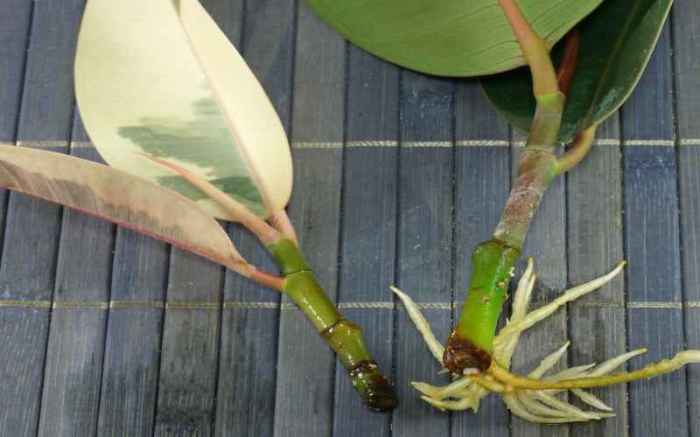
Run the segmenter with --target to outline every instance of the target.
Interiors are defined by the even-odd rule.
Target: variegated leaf
[[[286,207],[292,188],[292,164],[286,134],[274,109],[261,86],[242,58],[197,0],[90,0],[87,4],[80,32],[75,69],[77,98],[86,129],[102,156],[110,165],[173,189],[195,201],[217,217],[230,219],[226,212],[181,178],[145,158],[144,154],[169,160],[204,178],[263,217]]]
[[[42,199],[60,204],[115,223],[119,225],[164,241],[202,256],[247,276],[251,269],[235,248],[222,227],[198,205],[177,193],[146,180],[103,165],[57,153],[0,144],[0,186]]]

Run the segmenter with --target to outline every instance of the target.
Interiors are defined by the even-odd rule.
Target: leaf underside
[[[637,84],[649,60],[660,35],[672,4],[672,0],[605,0],[602,6],[578,26],[581,35],[577,67],[568,96],[559,141],[568,143],[573,140],[577,133],[595,124],[599,124],[616,111],[627,99]],[[532,84],[529,72],[525,68],[504,74],[483,79],[482,85],[490,101],[513,125],[528,132],[534,114],[535,102],[532,96]]]
[[[353,43],[382,58],[411,69],[435,75],[464,77],[491,74],[510,70],[525,64],[520,47],[499,5],[497,0],[328,0],[307,0],[317,14]],[[553,45],[577,23],[596,8],[604,0],[519,0],[519,4],[525,17],[533,26],[536,32]]]
[[[76,95],[86,129],[102,157],[112,166],[176,190],[195,201],[216,217],[230,219],[222,208],[193,189],[179,177],[145,158],[144,154],[178,163],[191,172],[213,183],[261,216],[266,216],[285,207],[290,197],[292,185],[292,163],[286,134],[272,105],[261,86],[242,58],[197,0],[92,0],[87,3],[80,31],[75,67]]]
[[[107,166],[57,153],[14,146],[0,145],[0,187],[10,189],[38,198],[63,205],[167,242],[238,271],[245,263],[218,222],[193,202],[171,190],[163,188],[153,183]]]

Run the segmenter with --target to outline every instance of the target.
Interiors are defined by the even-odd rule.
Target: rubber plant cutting
[[[119,0],[89,0],[80,30],[75,67],[75,88],[82,119],[93,143],[109,166],[55,153],[7,145],[0,146],[0,186],[69,207],[148,235],[204,257],[288,297],[298,306],[345,367],[357,392],[372,410],[392,410],[398,403],[391,383],[383,376],[366,347],[360,327],[341,316],[305,260],[285,208],[292,190],[292,161],[285,131],[268,97],[246,63],[197,0]],[[279,268],[279,274],[267,273],[250,264],[237,250],[216,218],[238,223],[252,233],[267,248]]]
[[[553,423],[598,420],[612,415],[612,409],[585,389],[649,378],[679,369],[686,364],[700,362],[700,351],[681,351],[674,357],[634,371],[611,374],[631,358],[646,352],[641,348],[597,365],[576,366],[552,374],[551,369],[564,356],[568,343],[552,353],[526,376],[510,372],[511,358],[522,333],[564,305],[603,286],[622,271],[624,262],[602,277],[564,292],[552,302],[529,312],[529,305],[536,277],[531,259],[512,297],[512,312],[506,326],[496,334],[497,325],[531,221],[551,181],[573,168],[584,159],[594,142],[596,127],[617,110],[631,94],[647,64],[671,7],[673,0],[489,0],[427,2],[419,0],[389,0],[369,2],[360,0],[308,0],[317,13],[350,41],[376,55],[407,68],[434,75],[456,77],[482,76],[483,88],[493,104],[512,124],[528,132],[527,142],[520,155],[517,176],[499,222],[491,239],[476,246],[472,256],[472,272],[468,292],[458,323],[444,345],[437,340],[419,308],[407,294],[393,287],[438,362],[453,376],[453,383],[442,387],[416,382],[412,383],[425,401],[442,410],[477,410],[481,399],[489,393],[498,393],[512,413],[532,422]],[[593,409],[578,408],[556,394],[567,390]],[[571,144],[561,152],[559,145]]]

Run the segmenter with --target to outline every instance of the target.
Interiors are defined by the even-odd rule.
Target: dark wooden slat
[[[210,436],[214,434],[215,402],[217,390],[216,386],[219,355],[219,339],[221,294],[223,282],[223,272],[221,267],[186,252],[173,249],[170,264],[170,275],[167,295],[168,303],[182,303],[195,305],[186,307],[172,305],[166,312],[164,321],[155,431],[157,436],[178,435]],[[240,23],[242,3],[218,0],[209,0],[202,3],[231,41],[238,43],[240,39]]]
[[[401,83],[401,138],[399,187],[398,286],[419,302],[452,304],[452,242],[453,183],[452,174],[454,149],[453,144],[453,109],[454,85],[449,81],[424,76],[404,70]],[[397,391],[402,403],[394,413],[392,427],[394,434],[404,436],[445,435],[449,433],[450,424],[449,415],[439,414],[421,400],[418,393],[409,385],[409,381],[446,382],[445,377],[436,375],[440,369],[404,310],[397,311],[395,342]],[[446,309],[425,309],[424,313],[439,338],[446,339],[451,325],[451,311]],[[437,147],[433,144],[422,146],[419,141],[441,141],[442,147]]]
[[[334,356],[313,330],[301,313],[293,307],[281,313],[277,388],[275,414],[275,435],[299,435],[289,430],[308,429],[321,430],[320,434],[329,433],[332,426],[331,408],[332,410]],[[291,216],[300,234],[300,242],[310,264],[314,269],[327,294],[334,300],[337,280],[336,268],[339,209],[339,194],[342,152],[338,150],[327,152],[304,150],[295,153],[295,167],[296,177],[295,200],[290,207]]]
[[[281,312],[280,321],[274,435],[279,436],[312,435],[330,435],[332,428],[333,400],[333,372],[336,358],[297,309],[289,309]],[[342,38],[320,23],[303,2],[299,1],[294,80],[294,104],[291,130],[294,143],[343,142],[345,45]],[[290,216],[298,232],[302,249],[330,298],[335,300],[337,288],[337,269],[342,157],[342,149],[336,149],[294,148],[295,187],[290,208]],[[285,304],[289,304],[289,299],[283,298]]]
[[[279,0],[268,0],[259,2],[246,2],[245,31],[243,38],[246,58],[272,100],[279,116],[288,133],[291,120],[293,84],[295,32],[296,14],[294,2]],[[306,387],[294,374],[284,373],[295,363],[287,361],[287,356],[297,362],[301,357],[290,352],[296,345],[294,335],[287,337],[281,315],[279,321],[277,344],[271,342],[267,347],[277,347],[276,393],[271,393],[275,400],[274,409],[274,419],[269,411],[268,416],[272,419],[273,433],[277,435],[287,435],[287,426],[295,425],[296,421],[290,420],[290,415],[285,416],[285,410],[301,406],[299,400],[292,397],[284,397],[281,393],[288,381]],[[313,247],[306,246],[304,239],[306,235],[296,214],[292,210],[290,216],[296,224],[302,247],[307,251]],[[299,190],[298,181],[308,181],[308,176],[301,175],[304,169],[299,166],[299,162],[295,159],[294,163],[295,175],[295,193]],[[324,283],[326,279],[321,273],[320,278]],[[315,259],[310,257],[309,261],[314,265]],[[300,394],[305,392],[294,390]]]
[[[216,435],[245,435],[249,434],[272,435],[275,392],[275,369],[277,342],[277,307],[255,305],[260,302],[279,303],[279,296],[273,292],[257,286],[231,272],[227,272],[224,297],[226,301],[247,302],[251,305],[225,308],[223,315],[216,421]],[[234,39],[232,30],[244,29],[239,48],[272,100],[283,123],[287,128],[289,121],[291,94],[290,80],[291,76],[294,14],[293,5],[276,1],[253,2],[237,2],[227,12],[232,28],[228,35]],[[231,233],[242,253],[252,262],[269,270],[275,271],[259,243],[237,227]]]
[[[65,308],[73,302],[103,302],[109,299],[114,229],[113,224],[70,210],[65,210],[62,223],[54,297],[54,301],[65,306],[54,309],[51,316],[51,328],[47,353],[39,432],[43,436],[80,436],[93,434],[97,423],[103,357],[106,311],[101,308]],[[78,115],[75,116],[71,154],[78,157],[101,162],[96,150],[89,143]]]
[[[661,142],[673,140],[672,86],[669,27],[666,26],[650,64],[635,93],[623,109],[623,119],[624,159],[625,215],[626,253],[630,263],[627,279],[628,287],[628,302],[681,302],[681,292],[676,151],[673,147],[663,146]],[[651,435],[670,433],[681,436],[688,434],[687,411],[680,407],[687,403],[686,385],[684,371],[653,380],[635,383],[630,385],[630,433],[647,433]],[[647,310],[631,308],[628,312],[628,348],[649,347],[649,354],[632,361],[630,367],[638,367],[649,361],[672,355],[683,347],[683,312],[679,309]],[[638,140],[650,140],[651,145],[641,146],[629,145]]]
[[[634,92],[622,109],[623,137],[624,141],[637,140],[672,140],[674,136],[673,113],[672,72],[670,46],[670,24],[666,23],[648,66]]]
[[[132,302],[140,308],[114,308],[109,310],[97,435],[149,435],[153,432],[160,356],[163,309],[154,303],[163,304],[167,281],[169,248],[164,243],[124,229],[118,229],[115,251],[111,293],[111,300]]]
[[[5,308],[0,310],[0,334],[5,340],[0,348],[0,352],[5,358],[4,365],[0,366],[0,381],[15,381],[12,385],[5,383],[3,392],[0,396],[0,436],[31,435],[34,424],[31,416],[36,410],[35,400],[26,397],[27,387],[34,391],[38,390],[35,381],[39,367],[30,372],[23,372],[15,363],[32,362],[40,362],[43,358],[43,334],[49,325],[45,310],[34,310]],[[0,99],[4,109],[0,114],[0,141],[15,141],[17,119],[20,109],[20,100],[23,83],[23,70],[29,33],[32,4],[23,0],[18,0],[0,10],[0,56],[7,61],[0,64],[0,77],[6,78],[0,85]],[[16,405],[20,411],[30,406],[29,416],[16,417],[16,411],[11,405]],[[1,197],[4,204],[6,193]],[[3,228],[5,223],[0,223]]]
[[[687,302],[700,302],[700,170],[700,125],[696,116],[700,111],[700,66],[699,60],[700,34],[700,22],[697,18],[700,14],[700,4],[694,1],[677,0],[672,11],[673,41],[676,86],[675,91],[677,114],[678,132],[681,143],[679,153],[679,174],[682,256],[684,297]],[[688,408],[691,431],[691,435],[700,435],[700,416],[696,413],[700,405],[700,369],[692,365],[687,372],[688,378],[687,382],[689,402]],[[687,348],[700,348],[700,308],[688,308],[685,313]]]
[[[175,250],[171,255],[170,274],[167,297],[169,304],[196,302],[192,307],[172,307],[165,312],[155,435],[189,435],[208,436],[213,434],[214,404],[218,354],[219,313],[218,308],[222,283],[222,268],[195,255]]]
[[[65,151],[69,140],[73,113],[70,59],[73,57],[76,33],[83,0],[71,0],[63,2],[41,2],[34,5],[31,43],[29,47],[17,140],[26,145],[43,146],[49,149]],[[14,300],[50,300],[52,295],[61,212],[59,207],[13,193],[10,197],[3,247],[3,255],[0,267],[0,298]],[[3,362],[1,373],[4,388],[0,393],[0,435],[15,436],[34,435],[37,429],[49,315],[46,310],[7,309],[0,324],[0,336],[8,340],[0,346],[0,355],[13,357]],[[26,38],[25,29],[18,38]]]
[[[577,167],[567,174],[568,234],[569,283],[573,285],[579,284],[606,273],[623,258],[622,211],[622,152],[620,147],[619,116],[615,116],[598,128],[596,143],[589,154]],[[571,307],[581,307],[600,303],[620,306],[624,305],[624,278],[620,276],[612,282],[594,293],[577,300]]]
[[[675,96],[677,107],[676,119],[681,140],[700,140],[700,125],[697,120],[697,115],[700,111],[700,64],[698,58],[698,53],[700,45],[700,23],[697,18],[700,7],[697,2],[690,0],[676,0],[672,11],[671,22],[674,36],[672,44],[674,49],[675,72],[676,91]]]
[[[298,2],[297,13],[297,28],[295,41],[294,88],[294,100],[291,131],[293,143],[337,143],[343,140],[345,80],[345,42],[340,36],[322,22],[310,9],[305,2]],[[297,153],[296,147],[292,153]]]
[[[628,388],[630,395],[630,434],[634,436],[643,435],[658,435],[657,430],[680,436],[689,435],[688,416],[685,378],[685,372],[682,371],[645,381],[632,383]],[[630,343],[629,348],[634,349],[647,346],[650,352],[631,361],[629,367],[633,369],[639,368],[651,362],[671,357],[684,348],[683,339],[682,311],[678,309],[646,309],[630,308],[628,312],[628,335]]]
[[[687,407],[691,431],[689,435],[697,435],[697,431],[700,430],[700,418],[697,413],[700,400],[700,391],[698,387],[698,381],[700,381],[700,376],[696,365],[688,368],[687,380],[688,396],[689,400]],[[700,349],[700,340],[697,333],[700,332],[700,309],[697,307],[686,310],[685,319],[685,330],[687,337],[687,347],[693,349]]]
[[[79,24],[84,6],[85,0],[68,0],[59,2],[35,2],[34,7],[31,40],[29,46],[18,138],[22,142],[33,142],[58,141],[63,148],[70,135],[73,113],[70,109],[74,100],[73,95],[73,62]]]
[[[27,65],[21,115],[17,140],[24,145],[40,147],[56,151],[67,151],[71,130],[73,110],[72,87],[72,66],[62,58],[73,58],[77,29],[83,4],[83,0],[72,0],[64,2],[43,2],[37,4],[34,12],[33,33]],[[58,218],[60,209],[45,202],[34,201],[22,195],[12,195],[4,245],[6,249],[0,273],[0,297],[37,299],[50,298],[53,281],[53,259],[56,252]],[[27,262],[33,258],[36,262]]]
[[[0,371],[0,377],[3,382],[3,389],[0,398],[0,435],[4,437],[31,436],[35,435],[40,393],[46,338],[49,323],[46,309],[4,308],[0,310],[0,335],[5,340],[0,348],[0,352],[5,359]]]
[[[33,3],[22,0],[15,0],[5,3],[5,7],[0,7],[0,59],[4,60],[0,65],[0,99],[3,109],[0,113],[0,142],[12,143],[16,141],[23,88],[25,83],[24,78],[27,55],[32,26]],[[0,190],[0,203],[6,204],[8,193],[4,190]],[[4,232],[6,215],[3,207],[0,222],[0,228]]]
[[[34,3],[24,0],[6,0],[0,8],[0,57],[3,61],[0,65],[0,99],[3,109],[0,113],[0,141],[14,141],[16,135],[17,119],[20,109],[20,103],[23,86],[23,76],[31,25],[31,14]]]
[[[455,172],[455,284],[455,321],[459,316],[459,312],[464,301],[471,272],[471,255],[476,245],[491,238],[506,201],[510,184],[510,165],[509,130],[501,116],[491,109],[477,82],[465,82],[457,86],[455,106],[457,146]],[[497,396],[490,396],[483,400],[478,412],[454,413],[452,423],[452,437],[469,436],[476,432],[484,436],[501,436],[509,433],[509,416],[504,404]]]
[[[621,148],[614,143],[619,142],[619,117],[616,115],[598,129],[598,140],[604,144],[594,146],[588,157],[567,176],[568,226],[568,242],[567,255],[570,286],[580,284],[606,273],[623,258]],[[602,289],[569,305],[569,332],[572,343],[570,350],[570,365],[577,365],[603,361],[626,351],[624,279],[622,275]],[[573,426],[570,434],[577,436],[626,436],[628,423],[626,385],[620,385],[599,391],[595,393],[614,409],[616,416],[610,419]]]
[[[394,281],[396,225],[398,142],[398,121],[399,69],[355,47],[350,47],[348,61],[347,116],[342,228],[341,271],[338,300],[341,304],[355,302],[392,302],[392,296],[387,286]],[[371,413],[362,403],[351,385],[345,369],[341,366],[336,366],[334,436],[390,436],[390,415]],[[343,309],[344,314],[363,328],[368,346],[383,371],[388,375],[391,370],[394,311],[390,308],[372,309],[349,309]],[[386,141],[383,146],[366,146],[368,141]],[[394,381],[405,385],[407,381]]]
[[[216,404],[216,436],[254,435],[269,436],[273,434],[273,412],[275,407],[276,357],[278,330],[278,295],[232,272],[227,272],[224,291],[224,301],[230,305],[223,309],[222,317],[219,370]],[[236,246],[249,262],[267,271],[274,271],[274,265],[264,249],[255,238],[236,227],[231,233]],[[264,301],[272,305],[256,305]],[[231,306],[235,302],[243,303]]]
[[[293,4],[279,0],[264,0],[252,2],[245,1],[245,10],[243,44],[243,53],[246,60],[258,79],[263,85],[285,127],[288,131],[291,108],[292,89],[291,82],[293,68],[294,36],[295,13]]]
[[[555,180],[547,191],[530,228],[523,252],[523,257],[533,257],[538,280],[533,293],[531,310],[557,297],[567,284],[566,259],[566,194],[564,178],[560,177]],[[522,336],[513,358],[513,369],[519,373],[528,373],[547,355],[567,341],[567,310],[563,308],[550,317],[531,328]],[[516,437],[535,436],[567,436],[569,432],[567,425],[539,425],[524,421],[517,417],[513,417],[511,435]],[[516,147],[513,153],[512,168],[515,175],[521,147]],[[526,138],[517,132],[513,138],[519,142]],[[565,361],[557,367],[563,367]]]
[[[222,316],[218,382],[216,404],[216,436],[255,434],[265,436],[272,435],[273,426],[272,411],[274,410],[278,312],[279,295],[231,272],[226,272],[224,294],[225,302],[243,302],[253,305],[260,302],[271,302],[275,306],[259,307],[236,306],[224,308]],[[247,54],[241,43],[245,37],[240,34],[244,28],[244,1],[231,1],[209,1],[209,10],[223,26],[228,36],[239,48],[252,64],[258,55],[253,53]],[[269,271],[274,271],[274,266],[257,240],[238,226],[231,226],[231,235],[238,249],[251,263]],[[273,103],[278,104],[277,96],[270,93],[270,84],[264,83],[265,87],[273,99]],[[287,115],[286,108],[277,106]],[[259,78],[262,72],[255,70]]]

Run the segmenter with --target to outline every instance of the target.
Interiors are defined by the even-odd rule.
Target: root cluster
[[[598,420],[614,416],[613,409],[586,389],[653,377],[676,370],[689,363],[700,363],[700,350],[682,351],[671,359],[658,362],[632,372],[612,373],[632,358],[645,353],[647,349],[638,349],[610,359],[600,364],[595,363],[573,367],[554,373],[549,372],[563,357],[569,345],[569,341],[543,359],[540,364],[526,376],[515,375],[509,371],[511,360],[521,334],[529,328],[548,317],[562,306],[598,289],[609,282],[623,270],[624,262],[620,263],[613,271],[601,277],[568,290],[551,303],[532,311],[528,311],[536,278],[531,258],[526,270],[520,280],[513,298],[513,308],[511,318],[494,340],[493,363],[485,373],[475,369],[468,369],[461,375],[453,375],[453,383],[440,387],[421,382],[412,382],[424,401],[441,410],[478,410],[481,399],[491,393],[498,394],[512,413],[528,421],[540,423],[562,423]],[[436,338],[418,306],[407,294],[392,286],[392,291],[399,296],[434,357],[442,365],[444,347]],[[586,410],[573,405],[559,395],[568,392],[590,407]]]

